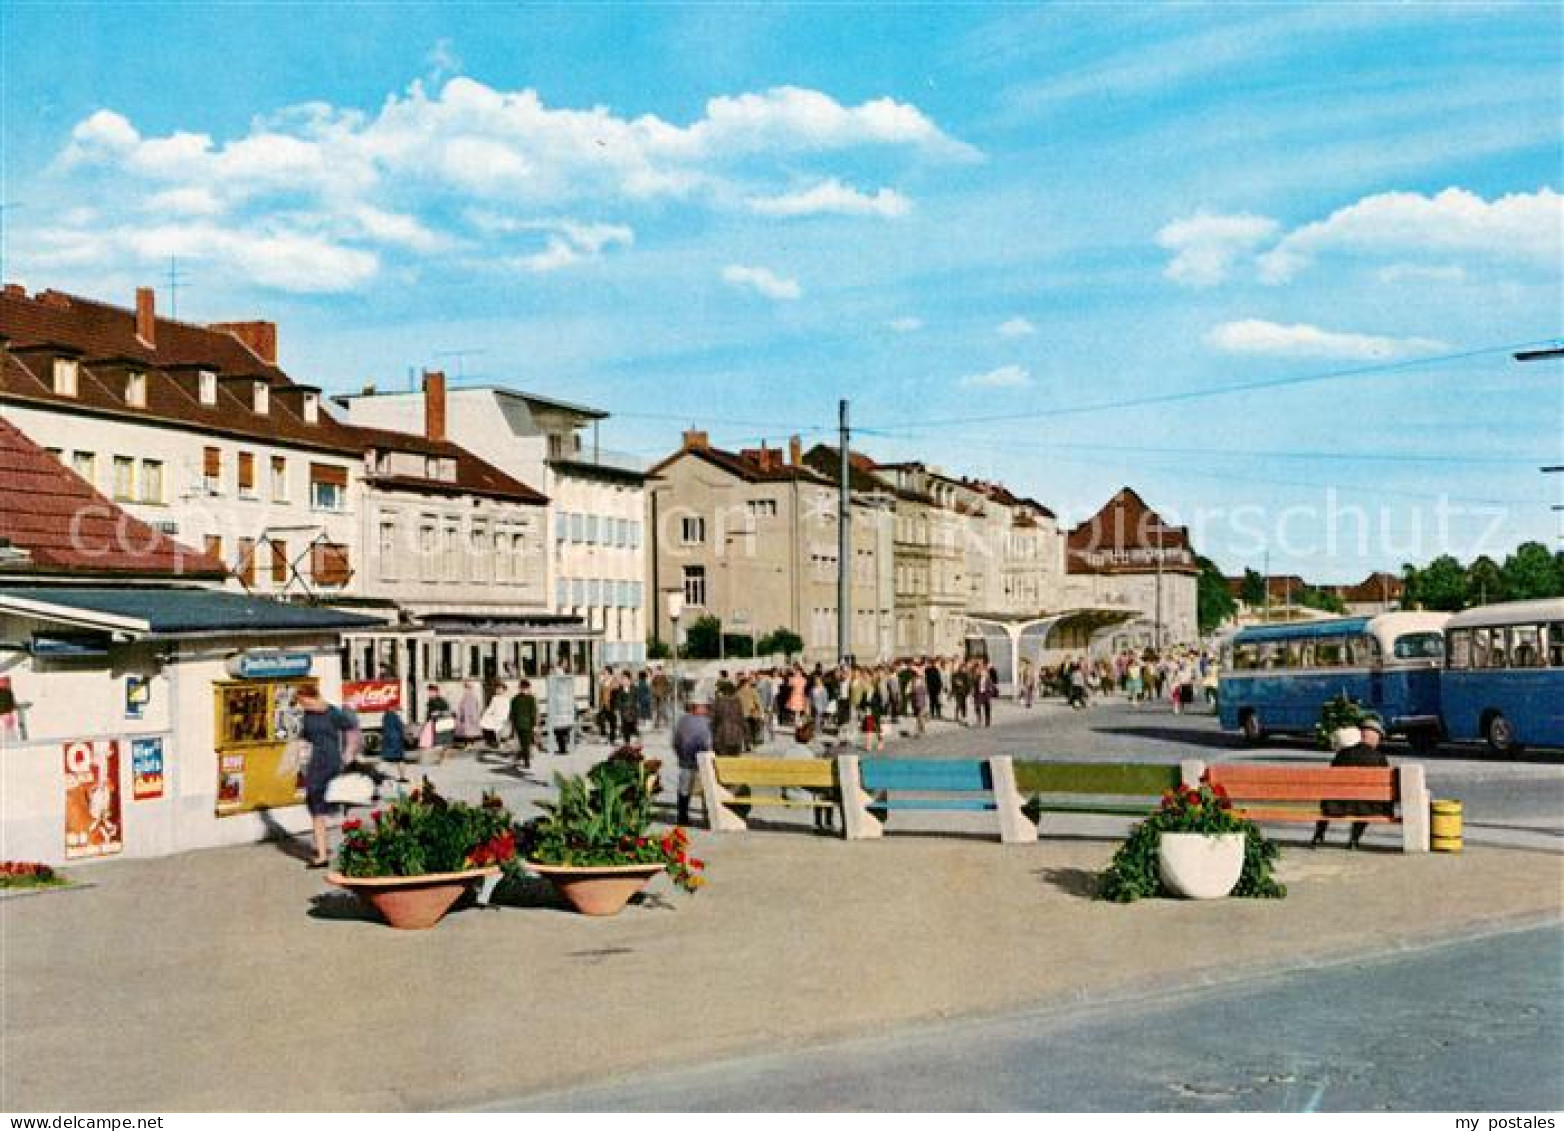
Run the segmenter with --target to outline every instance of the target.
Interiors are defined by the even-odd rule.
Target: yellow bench
[[[836,760],[827,758],[718,757],[703,751],[698,758],[708,826],[715,831],[742,831],[748,827],[745,815],[749,808],[762,807],[817,809],[834,809],[840,804]],[[810,798],[788,797],[786,790],[799,789],[812,791]],[[736,793],[740,789],[748,790],[742,795]],[[758,793],[754,790],[775,791]]]

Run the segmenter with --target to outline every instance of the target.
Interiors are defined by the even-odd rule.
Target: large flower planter
[[[498,875],[501,870],[498,865],[455,872],[413,876],[349,877],[333,871],[326,876],[330,883],[354,892],[376,910],[392,928],[411,930],[428,929],[436,925],[470,886],[479,880]]]
[[[663,864],[641,864],[588,867],[543,864],[529,861],[526,866],[529,870],[550,880],[567,901],[580,913],[595,916],[610,916],[618,913],[634,895],[644,888],[651,878],[664,870]]]
[[[1207,834],[1163,832],[1159,839],[1158,856],[1159,872],[1163,885],[1176,894],[1193,899],[1214,899],[1229,896],[1241,876],[1244,861],[1246,836],[1242,833]]]

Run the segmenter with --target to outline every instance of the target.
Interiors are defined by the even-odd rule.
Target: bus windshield
[[[1443,635],[1438,632],[1407,633],[1396,639],[1393,646],[1393,656],[1398,659],[1422,659],[1439,660],[1443,658],[1444,652]]]

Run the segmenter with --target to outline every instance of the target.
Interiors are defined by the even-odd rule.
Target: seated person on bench
[[[1345,747],[1336,754],[1330,764],[1334,767],[1343,766],[1384,768],[1391,764],[1379,745],[1384,739],[1384,723],[1376,716],[1370,716],[1360,724],[1361,738],[1359,742]],[[1377,815],[1394,816],[1394,803],[1370,801],[1336,801],[1326,800],[1321,803],[1321,811],[1327,818]],[[1347,848],[1356,849],[1367,827],[1367,822],[1353,821]],[[1329,819],[1318,821],[1310,847],[1322,846],[1330,823]]]
[[[781,749],[780,756],[787,759],[811,759],[819,756],[811,745],[814,735],[813,722],[805,721],[794,729],[792,742]],[[817,832],[828,833],[834,831],[834,809],[827,807],[815,807],[814,812],[814,824]],[[820,791],[799,787],[789,787],[784,792],[788,799],[794,801],[808,801],[819,795]]]

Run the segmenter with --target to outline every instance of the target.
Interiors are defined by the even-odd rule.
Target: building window
[[[471,579],[479,582],[483,581],[486,572],[485,563],[487,558],[488,540],[487,532],[482,529],[474,529],[470,535]]]
[[[705,518],[701,516],[687,516],[681,519],[681,544],[687,546],[704,544],[706,538],[705,527]]]
[[[288,496],[286,458],[274,455],[270,460],[271,484],[271,496],[274,501],[287,502]]]
[[[777,502],[773,499],[756,499],[747,501],[748,512],[751,518],[756,519],[777,517]]]
[[[641,523],[632,520],[629,527],[630,541],[631,548],[639,548],[641,541]]]
[[[586,605],[586,592],[585,579],[575,578],[571,580],[571,601],[572,607],[580,608]]]
[[[65,358],[56,358],[53,363],[52,379],[54,393],[61,396],[74,397],[78,396],[78,386],[79,366],[77,360]]]
[[[114,456],[113,461],[113,479],[112,486],[113,496],[116,501],[135,501],[135,459],[125,456]]]
[[[599,532],[600,520],[598,515],[587,515],[585,522],[585,539],[588,544],[596,544],[599,540]]]
[[[494,580],[498,583],[509,581],[511,564],[510,557],[510,536],[503,533],[496,533],[493,538]]]
[[[264,381],[256,381],[253,385],[253,411],[259,415],[269,415],[269,397],[270,385]]]
[[[255,497],[255,460],[253,452],[238,452],[237,477],[238,492],[242,497],[251,498]]]
[[[553,514],[553,518],[556,542],[563,542],[567,540],[569,532],[569,517],[567,512],[555,510]]]
[[[460,532],[456,527],[448,526],[445,530],[443,556],[445,569],[444,574],[446,580],[459,580],[463,577],[461,554]]]
[[[198,378],[199,386],[199,400],[202,405],[215,405],[217,400],[217,378],[215,373],[208,371],[201,371]]]
[[[142,503],[161,504],[164,500],[164,466],[161,460],[142,460],[141,499]]]
[[[571,541],[579,543],[585,541],[586,517],[583,513],[571,513],[570,518],[570,525]]]
[[[524,534],[517,533],[512,535],[510,539],[510,549],[513,561],[512,572],[514,581],[518,583],[524,583],[526,579],[525,559],[526,549]]]
[[[208,494],[215,495],[221,493],[222,459],[220,448],[208,446],[203,449],[203,476],[204,486]]]
[[[244,583],[247,588],[253,588],[255,583],[255,539],[242,538],[238,540],[237,557],[234,570],[235,575]]]
[[[555,603],[556,611],[561,611],[568,607],[570,594],[568,580],[563,578],[556,579]]]
[[[127,377],[125,396],[126,404],[131,407],[141,408],[146,406],[146,374],[139,372],[130,372]]]
[[[433,524],[425,524],[420,529],[419,551],[421,564],[421,575],[424,581],[433,581],[437,579],[438,569],[437,529]]]
[[[289,577],[289,561],[286,542],[274,539],[269,542],[271,550],[271,578],[274,584],[280,587],[286,585]]]
[[[378,548],[380,563],[380,576],[384,579],[393,579],[396,575],[395,546],[396,540],[396,523],[389,521],[384,521],[379,524]]]
[[[221,535],[205,535],[203,541],[203,548],[208,555],[222,562],[223,551]]]
[[[702,566],[686,566],[683,571],[684,601],[686,605],[699,608],[705,608],[707,599],[706,584],[706,569]]]
[[[348,548],[344,545],[332,543],[316,543],[311,548],[311,575],[317,585],[329,588],[339,588],[346,585],[351,576],[351,571],[348,554]]]
[[[95,470],[95,454],[90,452],[76,451],[72,454],[71,465],[76,474],[91,484],[96,485]]]
[[[319,403],[317,392],[305,392],[302,399],[303,420],[308,424],[317,424],[319,415],[318,410]]]
[[[344,509],[347,481],[347,469],[339,467],[312,463],[310,471],[311,481],[311,505],[313,509],[324,511],[340,511]]]

